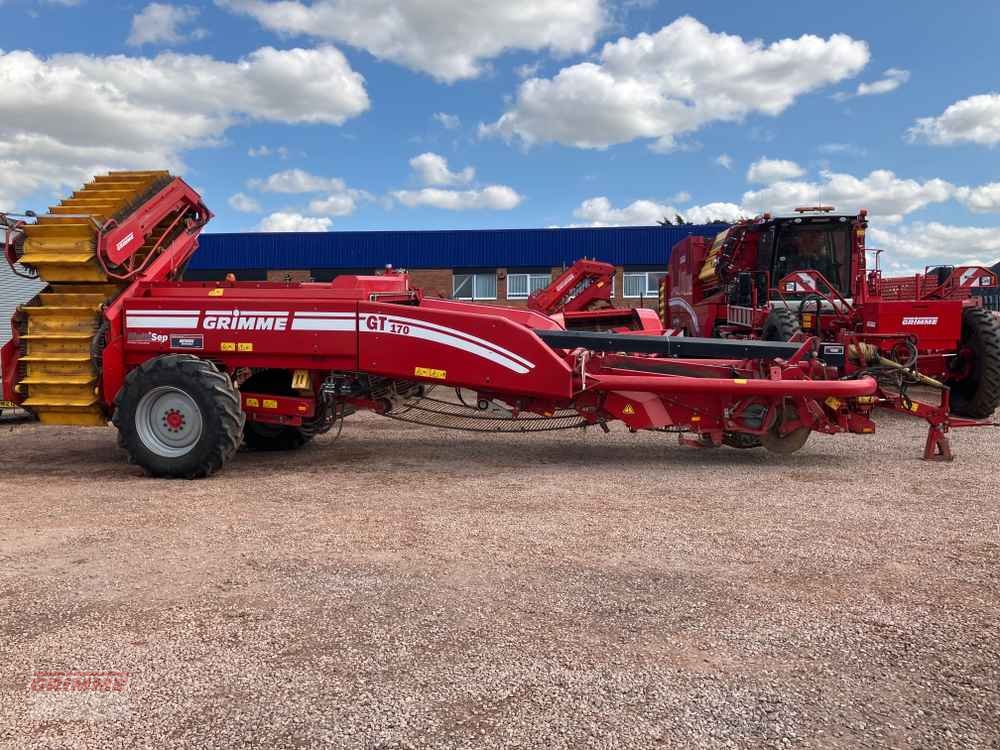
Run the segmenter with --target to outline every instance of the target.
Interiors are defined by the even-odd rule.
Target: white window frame
[[[637,299],[642,298],[657,297],[659,293],[659,286],[662,279],[667,273],[664,271],[625,271],[623,274],[623,283],[622,298],[629,299]],[[630,278],[643,277],[643,292],[639,294],[627,294],[628,282]]]
[[[507,273],[507,300],[521,300],[528,299],[535,289],[533,282],[541,284],[537,289],[543,289],[549,285],[552,280],[551,273]],[[527,293],[523,294],[511,292],[511,278],[521,278],[525,279],[525,286]]]
[[[455,299],[469,301],[484,301],[497,299],[497,276],[496,272],[491,273],[487,272],[479,273],[453,273],[453,287],[452,298]],[[459,280],[469,277],[472,279],[472,292],[471,296],[458,296]],[[485,277],[492,277],[493,283],[493,291],[492,296],[486,295],[482,293],[479,287],[479,279]]]

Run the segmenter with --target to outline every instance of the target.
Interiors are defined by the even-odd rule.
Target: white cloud
[[[248,156],[252,158],[263,158],[273,156],[277,156],[283,159],[288,158],[290,152],[286,146],[280,146],[273,149],[265,145],[258,147],[251,147],[248,151]]]
[[[447,130],[451,130],[458,129],[461,124],[461,119],[456,115],[442,112],[438,112],[433,115],[433,118]]]
[[[258,201],[255,199],[242,193],[238,193],[231,196],[228,200],[228,205],[235,210],[242,213],[260,213],[262,209]]]
[[[247,182],[250,187],[262,192],[286,194],[301,194],[328,191],[346,191],[346,183],[339,178],[317,176],[300,169],[292,169],[275,173],[264,179],[254,179]]]
[[[475,169],[470,166],[466,167],[459,172],[451,172],[446,158],[437,154],[428,152],[419,155],[410,160],[409,164],[416,175],[424,185],[433,186],[466,185],[475,178]]]
[[[946,181],[933,179],[922,182],[910,179],[900,179],[891,171],[877,169],[864,178],[826,171],[821,173],[822,182],[794,181],[779,181],[759,190],[745,193],[742,201],[744,206],[755,212],[786,212],[800,206],[822,203],[834,206],[838,211],[852,212],[865,207],[882,221],[894,223],[902,220],[903,216],[931,204],[945,202],[954,195],[955,187]]]
[[[1000,181],[973,188],[965,187],[959,188],[956,192],[956,198],[974,213],[1000,212]]]
[[[718,156],[715,160],[715,164],[716,164],[728,170],[732,168],[733,164],[733,158],[727,154],[723,153]]]
[[[346,190],[339,192],[332,193],[325,198],[313,200],[309,206],[310,213],[331,216],[346,216],[354,213],[357,207],[357,200],[360,195],[359,191]]]
[[[31,98],[9,97],[0,100],[0,208],[20,200],[41,188],[54,190],[80,184],[94,174],[113,169],[144,168],[183,169],[182,153],[191,148],[218,145],[230,126],[245,121],[340,124],[368,109],[369,102],[362,77],[353,71],[340,51],[327,47],[309,50],[263,48],[234,63],[203,56],[166,53],[152,58],[61,54],[45,59],[27,51],[0,52],[0,77],[8,90],[31,90]]]
[[[872,83],[860,83],[856,92],[857,96],[881,95],[895,90],[910,80],[910,71],[896,68],[890,68],[885,71],[882,78]]]
[[[920,118],[907,132],[906,137],[909,142],[925,142],[937,145],[949,145],[965,142],[991,146],[1000,143],[1000,93],[991,93],[971,97],[952,104],[938,117]]]
[[[426,188],[416,191],[404,190],[392,192],[393,197],[405,206],[412,207],[424,206],[456,211],[477,209],[494,210],[510,210],[518,206],[524,199],[517,192],[508,186],[492,185],[484,188],[460,191],[435,188]]]
[[[263,232],[323,232],[328,231],[332,225],[331,219],[325,218],[308,217],[298,213],[275,212],[264,218],[257,226],[256,231]]]
[[[970,227],[946,225],[934,222],[926,223],[921,222],[899,227],[892,231],[877,227],[869,228],[868,246],[886,251],[881,260],[883,265],[897,273],[921,271],[927,265],[995,265],[1000,259],[1000,235],[995,228]]]
[[[768,184],[783,180],[795,179],[804,175],[805,171],[797,163],[787,160],[761,158],[750,166],[747,175],[748,182]]]
[[[607,16],[601,0],[508,0],[504,2],[469,2],[465,0],[318,0],[308,3],[297,0],[216,0],[217,5],[252,17],[272,31],[334,40],[364,49],[379,58],[393,61],[447,82],[477,77],[485,71],[487,62],[510,50],[549,50],[558,55],[584,53],[594,45],[597,33],[607,24]]]
[[[533,63],[520,65],[515,70],[515,74],[522,79],[531,78],[536,76],[541,67],[541,61],[537,61]]]
[[[556,142],[581,148],[601,148],[638,139],[653,139],[658,150],[676,148],[676,138],[716,121],[739,121],[752,112],[777,116],[804,94],[857,74],[869,62],[868,44],[837,33],[828,39],[807,35],[766,45],[760,40],[747,41],[735,35],[713,32],[694,18],[684,16],[652,35],[644,33],[606,44],[595,62],[585,62],[562,69],[553,79],[529,79],[520,85],[514,105],[496,122],[479,128],[482,135],[497,134],[509,140],[517,136],[526,143]]]
[[[840,102],[854,97],[877,95],[890,93],[909,81],[911,75],[910,71],[896,68],[890,68],[885,71],[880,79],[870,83],[860,82],[854,93],[839,92],[832,97]]]
[[[615,208],[607,197],[601,196],[583,201],[573,214],[576,218],[586,221],[589,226],[633,226],[654,225],[664,218],[672,220],[679,215],[687,221],[695,224],[706,223],[716,220],[734,221],[745,215],[744,210],[732,203],[716,202],[698,206],[690,206],[683,209],[649,200],[638,200],[622,208]]]
[[[862,157],[867,156],[867,150],[854,144],[846,143],[834,143],[821,144],[817,149],[822,153],[832,155],[843,155],[855,157]]]
[[[359,201],[372,201],[375,197],[366,191],[348,187],[344,180],[336,177],[326,177],[314,175],[301,169],[291,169],[272,174],[264,179],[255,179],[248,182],[248,186],[261,192],[294,195],[314,193],[326,193],[326,197],[312,200],[309,205],[309,213],[330,216],[345,216],[354,213]]]
[[[203,38],[208,34],[203,28],[197,28],[185,33],[181,28],[196,20],[200,12],[196,7],[173,5],[153,1],[132,18],[131,34],[128,39],[129,44],[135,46],[146,44],[177,44]]]

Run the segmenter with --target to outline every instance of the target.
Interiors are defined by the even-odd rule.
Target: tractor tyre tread
[[[247,449],[251,451],[264,452],[275,452],[296,450],[304,446],[312,440],[313,435],[303,428],[292,426],[287,426],[272,433],[262,427],[269,427],[269,425],[262,425],[248,420],[244,426],[243,439]]]
[[[980,366],[978,383],[972,393],[965,392],[960,383],[952,386],[952,411],[959,416],[975,419],[986,419],[992,416],[1000,405],[1000,322],[987,310],[980,307],[965,308],[963,315],[963,343],[971,337],[977,338],[982,359]]]
[[[803,333],[797,316],[789,308],[776,306],[770,312],[764,324],[762,335],[763,339],[769,341],[789,341],[796,335]]]
[[[127,452],[129,463],[139,465],[151,476],[165,478],[204,478],[216,473],[235,455],[241,443],[245,418],[238,393],[231,380],[210,361],[186,354],[169,354],[148,360],[130,372],[116,398],[112,422],[119,432],[119,443]],[[205,433],[202,439],[188,455],[178,458],[165,458],[152,453],[142,444],[135,426],[135,410],[146,390],[162,383],[175,386],[184,385],[201,395]]]

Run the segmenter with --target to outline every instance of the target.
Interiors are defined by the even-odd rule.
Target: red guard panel
[[[572,371],[568,364],[528,329],[502,317],[485,314],[471,314],[466,310],[451,312],[443,305],[436,309],[372,303],[359,303],[358,324],[359,369],[376,374],[404,379],[437,382],[483,390],[495,390],[568,401],[572,396]]]
[[[963,306],[961,300],[916,301],[868,302],[863,307],[863,314],[866,324],[865,334],[893,334],[912,335],[916,337],[918,347],[922,350],[955,350],[961,338]]]

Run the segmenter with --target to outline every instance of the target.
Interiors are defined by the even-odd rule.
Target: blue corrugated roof
[[[690,235],[714,236],[724,227],[717,225],[693,225],[677,227],[569,228],[563,229],[406,231],[202,234],[199,249],[189,265],[193,270],[288,269],[378,269],[390,264],[398,268],[465,268],[558,267],[584,257],[597,259],[619,265],[664,266],[675,243]]]

